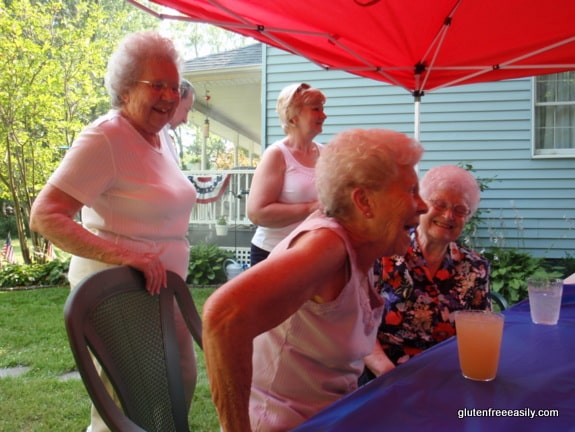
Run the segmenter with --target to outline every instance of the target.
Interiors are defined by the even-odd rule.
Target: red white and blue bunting
[[[217,201],[224,193],[229,183],[231,175],[229,173],[225,175],[207,176],[187,176],[196,189],[197,193],[197,203],[209,203]]]

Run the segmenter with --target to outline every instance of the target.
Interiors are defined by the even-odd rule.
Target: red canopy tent
[[[443,87],[551,73],[575,69],[575,0],[553,0],[548,3],[520,0],[239,0],[152,0],[177,11],[186,17],[156,13],[132,0],[127,0],[162,18],[173,18],[208,23],[248,36],[270,45],[304,57],[325,69],[340,70],[403,87],[414,95],[416,102],[416,136],[418,136],[418,103],[423,94]]]

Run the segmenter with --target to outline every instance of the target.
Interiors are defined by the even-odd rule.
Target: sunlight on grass
[[[0,431],[80,431],[88,425],[89,420],[90,400],[80,380],[59,381],[59,376],[76,369],[68,344],[63,321],[63,307],[69,291],[68,286],[24,291],[0,291],[0,367],[29,366],[31,370],[17,378],[0,378],[0,404],[3,413],[0,417]],[[198,354],[198,380],[190,417],[190,430],[204,432],[218,432],[219,426],[208,386],[203,352]],[[214,289],[192,289],[193,296],[199,310]]]

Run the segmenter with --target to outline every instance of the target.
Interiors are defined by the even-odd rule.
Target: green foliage
[[[557,277],[562,276],[554,269],[547,269],[545,260],[533,257],[530,253],[499,247],[493,247],[481,253],[491,263],[490,283],[490,289],[502,295],[507,301],[511,305],[527,297],[527,278],[536,274],[542,274]],[[485,214],[490,211],[478,209],[465,226],[460,240],[466,247],[475,248],[476,235],[479,227],[483,224]],[[496,178],[481,178],[474,175],[478,183],[481,192],[489,189],[489,185]],[[457,164],[473,174],[475,170],[470,162]]]
[[[168,25],[127,2],[115,0],[43,0],[10,0],[0,4],[0,160],[0,202],[9,202],[15,210],[14,225],[9,226],[13,239],[19,238],[22,243],[21,254],[25,264],[44,259],[32,251],[41,250],[45,242],[39,234],[28,232],[30,209],[35,198],[69,147],[83,128],[109,109],[109,101],[103,84],[106,65],[112,51],[123,36],[131,32],[162,27],[163,32],[173,25],[177,45],[183,44],[197,53],[200,48],[230,48],[246,44],[247,39],[205,24],[201,26],[175,22]],[[24,241],[28,237],[31,241],[32,248]],[[0,225],[0,232],[6,228]]]
[[[33,200],[81,129],[110,108],[103,84],[103,77],[108,57],[122,35],[137,29],[150,28],[149,23],[157,22],[151,16],[123,2],[108,0],[95,2],[84,0],[69,2],[50,0],[39,2],[27,0],[13,0],[0,6],[0,121],[0,193],[0,200],[11,202],[15,211],[16,230],[12,231],[12,238],[27,239],[28,220]],[[36,257],[23,241],[21,253],[25,263],[33,262]],[[33,232],[31,236],[33,250],[40,250],[44,240]]]
[[[70,259],[65,260],[54,260],[44,264],[31,264],[27,265],[11,264],[6,265],[0,268],[0,287],[4,288],[28,286],[45,286],[68,285],[67,275]]]
[[[7,264],[0,268],[0,288],[68,285],[67,275],[70,261],[69,257],[65,259],[56,259],[44,264],[37,263],[29,264]],[[233,252],[222,249],[215,244],[198,243],[190,248],[189,275],[186,282],[195,285],[218,285],[224,283],[227,279],[223,262],[227,259],[234,259]]]
[[[191,247],[190,252],[190,259],[188,271],[189,275],[187,279],[187,283],[195,285],[214,285],[224,283],[227,279],[225,274],[224,261],[227,259],[234,259],[234,253],[224,250],[213,244],[199,243]]]
[[[485,213],[489,213],[489,210],[483,210],[479,207],[474,215],[469,219],[464,228],[461,235],[460,240],[466,247],[475,248],[474,244],[476,240],[478,230],[483,221]],[[473,174],[475,177],[481,192],[489,189],[489,184],[496,179],[494,178],[484,178],[478,177],[474,174],[475,170],[471,163],[458,163],[458,165]]]
[[[507,300],[510,305],[527,298],[527,279],[532,276],[539,275],[553,277],[562,277],[561,273],[553,269],[548,269],[544,259],[534,257],[528,253],[519,251],[513,249],[494,248],[482,254],[491,262],[490,287],[492,290],[501,294]]]
[[[575,257],[568,253],[565,253],[565,257],[562,261],[561,259],[560,267],[562,268],[564,277],[567,277],[575,273]]]
[[[4,242],[7,237],[8,233],[17,233],[16,221],[14,216],[5,216],[0,213],[0,242]]]

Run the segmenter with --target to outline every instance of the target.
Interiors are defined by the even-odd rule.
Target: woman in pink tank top
[[[309,215],[319,207],[315,183],[315,165],[323,146],[313,141],[316,136],[322,132],[323,124],[327,116],[324,112],[325,96],[321,91],[306,83],[289,85],[280,92],[276,108],[286,137],[268,147],[254,173],[247,204],[248,217],[257,228],[251,242],[251,265],[254,265],[267,257],[272,249]]]
[[[357,388],[357,380],[364,367],[363,358],[372,352],[384,304],[373,287],[372,272],[374,260],[382,255],[405,252],[410,243],[409,231],[418,225],[420,215],[428,210],[418,191],[418,179],[415,169],[423,150],[419,143],[400,133],[381,129],[363,130],[357,129],[338,134],[323,150],[316,165],[316,181],[319,200],[323,210],[314,212],[273,249],[269,257],[219,288],[204,305],[204,349],[213,398],[223,431],[289,431],[328,405]]]

